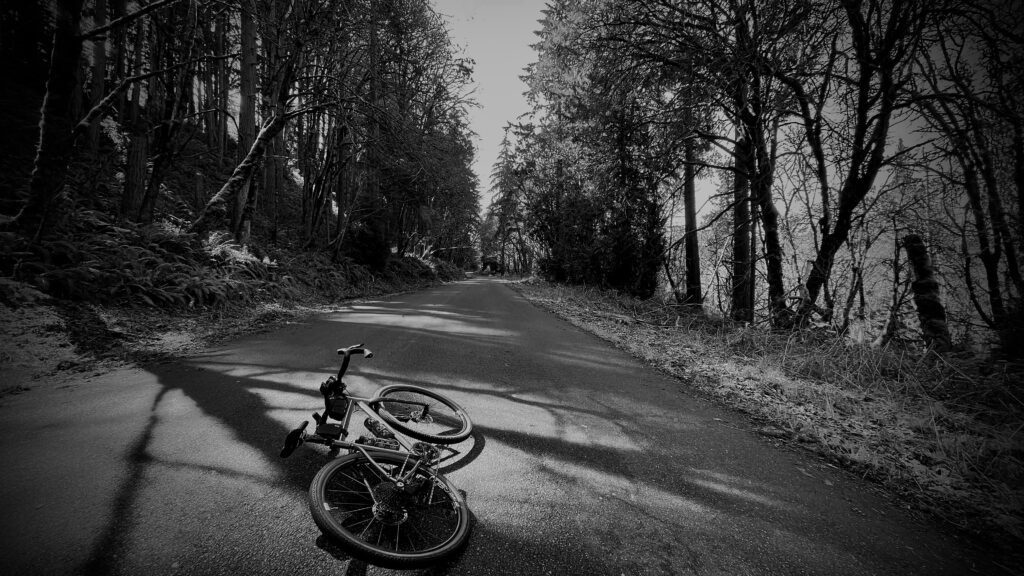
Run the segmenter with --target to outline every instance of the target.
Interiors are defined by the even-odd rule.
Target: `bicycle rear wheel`
[[[453,401],[442,395],[427,389],[411,385],[391,385],[380,389],[371,404],[376,413],[397,430],[419,440],[440,444],[450,444],[459,442],[468,438],[472,431],[472,424],[465,410]]]
[[[374,459],[389,475],[383,475],[363,454],[351,454],[332,461],[319,471],[312,481],[309,492],[311,513],[318,527],[355,557],[376,565],[399,569],[410,569],[432,564],[455,552],[467,541],[469,534],[469,518],[467,506],[459,493],[447,479],[430,469],[419,468],[413,479],[403,485],[396,484],[394,477],[410,470],[413,460],[399,455],[372,453]]]

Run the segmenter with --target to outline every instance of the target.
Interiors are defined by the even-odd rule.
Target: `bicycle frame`
[[[422,461],[422,457],[414,452],[414,447],[406,437],[382,419],[377,419],[370,405],[374,398],[365,398],[346,395],[348,406],[344,418],[341,422],[342,434],[347,436],[352,415],[357,407],[369,417],[374,418],[394,435],[395,440],[404,448],[404,452],[373,446],[374,451],[410,456],[416,459],[417,463],[401,480],[410,479]],[[383,474],[388,475],[372,457],[366,447],[357,443],[337,440],[328,445],[332,448],[343,448],[357,450],[367,457],[377,470]]]
[[[360,452],[383,476],[392,478],[374,458],[372,453],[396,455],[415,462],[410,470],[393,478],[398,481],[405,481],[412,477],[424,462],[431,469],[436,471],[438,464],[447,458],[440,458],[442,448],[456,455],[460,452],[449,447],[425,442],[412,442],[409,436],[394,428],[373,409],[372,405],[385,401],[379,396],[366,398],[350,395],[342,379],[346,372],[352,354],[361,353],[367,358],[372,357],[372,352],[359,345],[338,349],[344,358],[337,375],[329,378],[320,385],[320,392],[324,399],[324,416],[314,412],[313,418],[318,426],[314,434],[305,433],[308,420],[287,435],[280,457],[288,457],[296,447],[306,442],[327,445],[333,453],[342,448]],[[348,436],[352,415],[357,407],[368,417],[390,432],[392,437],[404,451],[344,440]],[[411,404],[423,407],[422,416],[428,416],[429,406],[419,402],[403,400],[399,398],[388,398],[389,403]],[[337,409],[340,402],[344,402],[344,413]],[[329,419],[337,420],[341,424],[328,424]],[[431,450],[423,450],[421,446],[430,446]],[[369,431],[375,436],[380,436],[373,430]]]
[[[369,398],[354,396],[342,390],[341,394],[347,403],[343,418],[339,420],[340,424],[342,439],[332,440],[317,434],[308,434],[303,431],[308,422],[303,423],[301,441],[326,445],[332,450],[344,449],[359,451],[384,477],[392,477],[373,457],[373,452],[397,455],[416,461],[414,465],[405,473],[393,479],[404,482],[411,479],[422,464],[426,462],[428,467],[435,467],[442,459],[427,460],[423,455],[416,452],[415,445],[402,433],[377,416],[371,405],[381,401],[375,397]],[[352,416],[357,408],[391,432],[394,438],[404,450],[394,450],[377,446],[365,445],[343,439],[347,436]],[[319,426],[330,418],[326,414],[318,419],[314,416]],[[435,447],[439,450],[444,449],[457,453],[454,449],[447,447]],[[400,399],[392,399],[388,402],[402,403]]]

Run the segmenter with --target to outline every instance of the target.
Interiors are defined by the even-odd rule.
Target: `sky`
[[[473,97],[480,106],[470,110],[471,129],[478,134],[478,147],[474,170],[480,181],[482,206],[485,210],[490,201],[490,174],[496,159],[506,123],[515,121],[518,116],[530,110],[523,93],[527,86],[519,79],[527,65],[535,60],[535,54],[530,46],[538,40],[533,32],[540,28],[539,21],[546,0],[432,0],[436,10],[446,16],[452,38],[463,50],[465,56],[475,60],[474,80],[477,86]]]

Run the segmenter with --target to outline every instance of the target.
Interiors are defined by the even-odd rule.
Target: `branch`
[[[154,11],[174,3],[179,0],[159,0],[159,1],[144,7],[132,13],[116,19],[105,25],[83,33],[78,36],[78,41],[85,41],[101,35],[116,27],[126,24]]]
[[[107,95],[89,111],[86,115],[74,128],[72,132],[74,136],[77,136],[89,128],[91,124],[113,101],[117,96],[123,92],[132,84],[164,73],[191,64],[203,61],[210,61],[220,59],[233,58],[237,54],[229,54],[220,56],[208,56],[193,60],[189,60],[167,68],[138,75],[127,78],[120,83],[114,90]]]

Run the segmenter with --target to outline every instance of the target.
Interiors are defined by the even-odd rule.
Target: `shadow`
[[[569,469],[579,467],[630,483],[647,485],[667,493],[706,505],[713,505],[716,510],[755,517],[762,517],[768,509],[778,519],[798,512],[802,507],[798,504],[787,503],[772,496],[769,489],[753,486],[737,478],[729,479],[721,475],[714,479],[700,478],[688,462],[656,448],[646,450],[640,453],[616,449],[601,445],[585,445],[523,432],[480,427],[482,432],[494,440],[524,451],[536,458],[556,460],[559,464],[567,464]],[[545,473],[588,490],[600,489],[600,486],[588,486],[577,481],[573,474],[561,472],[553,465],[540,467]],[[658,474],[647,473],[649,462],[660,462]]]
[[[510,532],[495,526],[477,523],[472,532],[468,543],[459,556],[446,563],[421,571],[418,576],[443,576],[455,571],[460,574],[486,574],[491,576],[552,575],[581,575],[594,576],[611,575],[618,576],[622,573],[616,568],[600,561],[605,551],[589,550],[568,533],[554,538],[535,527],[526,527],[525,531]]]
[[[345,565],[346,574],[383,574],[389,572],[354,560],[321,536],[305,510],[293,510],[325,459],[325,449],[304,447],[285,462],[277,457],[286,433],[323,406],[316,381],[335,372],[337,347],[363,341],[379,357],[370,364],[357,363],[346,380],[362,396],[388,383],[411,383],[444,392],[466,408],[475,424],[471,447],[440,469],[485,489],[468,547],[459,556],[419,574],[525,574],[716,573],[767,572],[872,573],[964,573],[960,564],[941,569],[939,559],[915,564],[900,557],[904,550],[892,544],[911,533],[885,518],[893,509],[876,498],[880,514],[861,515],[836,492],[815,475],[793,472],[797,457],[770,449],[749,433],[711,423],[735,416],[678,393],[680,383],[654,373],[603,341],[541,312],[499,283],[476,280],[399,298],[346,305],[340,311],[270,333],[258,334],[179,363],[147,366],[162,387],[152,407],[148,426],[129,449],[129,475],[117,494],[112,520],[81,572],[89,575],[116,572],[132,538],[134,511],[148,466],[159,464],[229,478],[253,477],[284,495],[284,510],[305,522],[295,535]],[[246,462],[216,461],[170,461],[152,456],[157,427],[174,422],[180,433],[198,416],[224,430],[229,450],[252,452]],[[602,516],[607,526],[589,526],[605,506],[623,514]],[[480,292],[475,301],[458,296],[467,284]],[[629,540],[631,530],[642,530],[639,544]],[[831,565],[819,555],[849,563]]]
[[[157,465],[252,481],[254,477],[228,468],[162,460],[154,457],[150,452],[155,436],[154,432],[162,420],[158,410],[172,392],[181,391],[207,415],[228,426],[239,440],[261,452],[273,465],[266,477],[255,479],[261,483],[301,495],[318,468],[325,463],[323,454],[312,450],[290,459],[287,466],[281,465],[278,453],[287,429],[267,416],[268,406],[252,390],[266,388],[291,392],[304,392],[291,386],[269,384],[263,381],[248,381],[178,364],[159,364],[148,367],[148,371],[157,376],[162,386],[153,403],[146,427],[126,453],[128,476],[118,489],[109,526],[94,546],[89,560],[75,572],[86,575],[117,573],[119,559],[125,557],[129,538],[135,526],[135,507],[145,483],[144,478],[149,467]],[[266,479],[277,476],[278,480]]]
[[[461,446],[472,441],[472,446],[468,451],[464,452],[460,451],[455,457],[450,460],[442,458],[441,463],[448,462],[438,468],[438,472],[442,474],[449,474],[463,468],[478,458],[483,451],[486,445],[486,437],[475,424],[469,440],[468,439],[454,446]]]
[[[565,403],[547,402],[536,400],[529,400],[515,396],[537,391],[543,389],[534,387],[508,388],[504,391],[489,390],[480,387],[464,386],[441,382],[425,382],[421,379],[415,379],[387,374],[377,374],[374,379],[391,384],[411,384],[425,387],[439,391],[459,392],[479,396],[486,396],[521,405],[535,407],[552,411],[563,411],[602,417],[613,416],[615,411],[607,408],[599,409],[587,409]]]
[[[134,529],[135,512],[148,467],[156,466],[255,482],[305,497],[308,485],[317,471],[331,456],[325,447],[310,445],[295,452],[286,462],[278,456],[284,437],[291,428],[268,414],[279,406],[267,402],[261,394],[268,392],[284,393],[310,399],[301,406],[292,406],[287,409],[306,412],[300,419],[312,420],[309,414],[323,411],[322,398],[316,390],[298,385],[224,374],[199,365],[208,365],[208,355],[180,364],[161,363],[149,366],[148,371],[156,376],[161,387],[151,407],[147,426],[127,451],[128,475],[118,490],[108,528],[94,546],[89,560],[75,572],[86,575],[115,573],[119,571],[119,561],[128,553],[129,537]],[[157,426],[168,418],[160,416],[160,408],[173,391],[181,391],[205,416],[230,429],[234,440],[257,450],[271,466],[265,475],[255,476],[220,466],[160,459],[150,454]],[[449,473],[467,466],[481,454],[486,444],[483,434],[476,430],[462,445],[468,446],[440,469],[440,473]],[[323,546],[339,560],[348,562],[345,574],[366,574],[366,562],[352,559],[335,546]],[[276,366],[265,364],[269,370],[253,376],[269,373],[285,375],[297,371],[311,371],[309,366]],[[245,363],[217,362],[221,365],[237,367]],[[324,544],[323,536],[317,530],[317,545]],[[444,574],[435,570],[423,574]],[[352,422],[361,422],[361,418],[355,416]]]
[[[315,540],[316,547],[322,550],[340,562],[348,562],[343,576],[365,576],[367,573],[368,564],[364,561],[352,558],[345,550],[324,534],[321,533]]]
[[[149,419],[143,431],[132,446],[127,450],[128,473],[114,500],[112,516],[113,520],[98,540],[88,560],[76,573],[87,575],[109,574],[113,572],[115,555],[121,547],[124,526],[127,525],[148,458],[146,449],[152,437],[157,420],[156,410],[168,390],[162,389],[157,395],[150,409]]]

